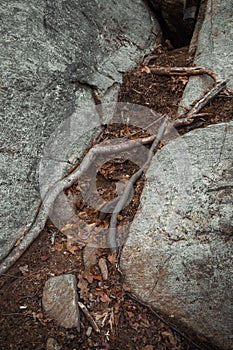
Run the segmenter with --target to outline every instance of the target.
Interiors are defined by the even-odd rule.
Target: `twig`
[[[148,65],[149,63],[152,59],[156,59],[158,56],[158,54],[150,54],[146,56],[143,61],[143,65]],[[157,49],[161,48],[163,46],[161,44],[157,45],[154,49],[154,51]]]
[[[187,113],[186,117],[192,118],[193,116],[197,114],[217,95],[223,90],[226,88],[226,81],[224,81],[218,83],[196,103],[192,109]]]
[[[198,117],[199,112],[216,96],[223,90],[226,88],[226,81],[225,81],[217,83],[208,93],[207,93],[198,101],[196,103],[191,109],[190,111],[184,114],[179,118],[175,120],[172,122],[172,126],[175,127],[187,125],[192,123],[195,117]],[[186,117],[182,117],[182,116],[184,116]]]
[[[199,10],[198,9],[198,14],[194,30],[191,41],[189,47],[189,53],[191,57],[192,60],[192,62],[197,49],[199,36],[199,33],[202,27],[203,22],[204,22],[206,6],[207,1],[200,1]]]
[[[86,307],[82,302],[78,302],[78,304],[80,308],[86,317],[87,319],[90,323],[96,333],[100,333],[100,330],[97,324]]]
[[[152,55],[148,55],[143,61],[143,65],[146,66],[148,66],[149,62],[153,59],[154,59],[158,58],[158,54],[150,54]]]
[[[180,76],[190,76],[207,74],[208,75],[209,75],[215,82],[217,78],[215,72],[208,68],[202,67],[157,67],[151,66],[153,67],[148,67],[151,72],[157,75]]]
[[[156,138],[154,135],[154,141],[149,151],[148,157],[142,168],[139,169],[130,179],[127,184],[121,197],[117,203],[115,208],[112,214],[110,223],[109,227],[109,231],[107,239],[108,246],[111,248],[112,252],[116,253],[119,257],[119,251],[117,245],[117,223],[118,219],[117,218],[119,214],[127,203],[129,197],[132,190],[133,186],[137,180],[141,177],[142,173],[146,171],[152,159],[154,150],[157,148],[163,136],[165,131],[168,124],[168,116],[164,116],[164,120],[159,129]]]
[[[182,332],[172,323],[168,321],[154,310],[150,305],[138,298],[133,294],[132,293],[125,290],[125,292],[128,296],[128,297],[144,307],[148,308],[158,319],[168,326],[182,337],[194,345],[197,349],[201,350],[205,350],[200,346],[195,342],[188,336]]]

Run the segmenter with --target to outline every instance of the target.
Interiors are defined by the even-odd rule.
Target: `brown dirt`
[[[97,261],[89,270],[85,269],[83,260],[84,244],[73,244],[68,240],[66,235],[54,227],[52,223],[48,222],[45,229],[23,256],[0,280],[0,308],[1,312],[0,319],[1,334],[0,339],[0,348],[16,350],[33,350],[46,349],[46,340],[50,337],[55,338],[64,350],[77,349],[109,349],[176,350],[214,349],[205,339],[197,337],[193,338],[197,345],[187,339],[191,334],[183,333],[183,329],[179,327],[180,333],[164,322],[151,310],[132,298],[115,267],[115,259],[106,248],[98,250],[98,257],[105,257],[108,265],[109,279],[103,282]],[[79,279],[78,288],[81,299],[93,315],[100,314],[106,317],[106,321],[102,328],[100,334],[93,333],[88,337],[86,333],[89,323],[81,312],[81,334],[74,330],[66,330],[58,326],[44,314],[41,304],[41,299],[44,285],[49,277],[71,272]],[[183,77],[163,77],[143,72],[142,67],[138,67],[124,76],[124,82],[118,100],[147,106],[162,114],[166,113],[174,118],[187,80]],[[122,176],[122,168],[127,175],[135,172],[136,168],[131,162],[120,163],[116,161],[105,165],[98,175],[97,186],[104,198],[109,200],[114,197],[115,184]],[[192,125],[178,130],[181,134],[198,127],[204,127],[209,124],[232,120],[232,98],[224,96],[215,98],[208,107],[211,116],[197,119]],[[170,51],[157,50],[157,58],[152,63],[163,66],[167,65],[180,66],[186,65],[191,61],[186,47]],[[89,223],[94,223],[98,226],[108,227],[109,217],[100,220],[98,212],[85,205],[80,198],[76,203],[79,214]],[[129,205],[121,214],[119,218],[123,223],[131,221],[136,212],[144,179],[140,179],[135,187],[134,204]],[[110,126],[104,132],[101,138],[105,139],[110,136],[117,136],[117,130]],[[72,191],[80,196],[79,187],[74,185]],[[114,317],[110,318],[113,311]],[[51,243],[54,238],[54,244]]]

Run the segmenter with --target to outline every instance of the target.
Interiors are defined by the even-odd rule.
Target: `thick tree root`
[[[136,173],[132,177],[129,181],[121,198],[117,203],[111,220],[108,239],[109,246],[115,251],[117,246],[116,242],[117,230],[117,217],[127,201],[131,189],[133,185],[142,174],[148,167],[154,152],[157,148],[163,136],[166,132],[166,128],[180,126],[190,124],[204,106],[219,93],[226,88],[226,82],[219,83],[212,89],[199,101],[198,101],[190,111],[179,118],[169,123],[168,122],[168,117],[166,116],[158,131],[158,135],[153,135],[143,138],[139,138],[135,140],[129,140],[114,144],[114,140],[110,140],[93,146],[84,158],[80,165],[72,173],[60,180],[54,183],[42,199],[42,203],[38,210],[37,215],[30,229],[24,233],[22,240],[16,245],[5,259],[0,263],[0,275],[4,274],[23,254],[32,243],[39,235],[45,226],[47,220],[56,198],[63,191],[67,189],[77,182],[79,177],[87,171],[97,155],[110,154],[116,152],[121,152],[130,150],[143,144],[153,143],[150,149],[148,159],[141,169]],[[179,73],[171,69],[169,74],[173,75]],[[212,77],[216,75],[211,73]]]

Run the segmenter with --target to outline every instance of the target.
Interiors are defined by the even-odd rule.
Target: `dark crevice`
[[[159,23],[160,26],[163,33],[164,41],[169,40],[171,44],[174,48],[178,48],[186,46],[190,44],[194,30],[198,15],[201,0],[184,0],[183,3],[178,1],[173,3],[167,0],[146,0],[149,6],[150,7]]]

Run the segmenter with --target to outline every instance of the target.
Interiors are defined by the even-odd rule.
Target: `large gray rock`
[[[233,89],[233,73],[232,69],[233,63],[233,54],[232,47],[233,35],[232,18],[233,0],[224,1],[220,0],[208,0],[205,11],[204,20],[201,27],[197,43],[197,50],[195,56],[194,63],[198,66],[209,68],[216,72],[218,81],[228,80],[227,84],[229,88]],[[190,78],[185,90],[185,92],[181,104],[184,107],[192,104],[196,100],[200,99],[205,91],[213,86],[213,80],[207,76],[196,76]],[[183,114],[183,108],[179,111]]]
[[[25,230],[32,224],[40,201],[38,174],[38,165],[42,156],[44,146],[50,136],[63,120],[75,113],[76,125],[82,127],[86,117],[77,113],[78,108],[94,108],[96,96],[104,102],[116,100],[119,85],[122,81],[122,73],[128,70],[156,45],[160,42],[161,36],[157,23],[151,16],[143,0],[110,1],[100,0],[90,1],[74,0],[59,1],[51,0],[46,1],[40,0],[32,1],[22,0],[14,1],[2,0],[0,5],[1,29],[0,37],[1,77],[0,96],[1,134],[0,138],[1,176],[1,211],[0,260],[6,255]],[[82,138],[78,135],[79,144],[76,150],[76,157],[80,157],[94,135],[94,130],[90,129]],[[56,163],[57,174],[62,175],[67,167],[68,156],[61,154],[59,158],[51,160]]]
[[[76,328],[80,331],[80,321],[78,301],[77,286],[77,281],[75,276],[71,275],[62,275],[60,276],[52,277],[45,284],[43,292],[42,303],[44,310],[49,317],[53,319],[61,326],[68,329],[71,328]]]
[[[233,222],[233,122],[215,125],[193,131],[173,141],[164,147],[156,154],[146,175],[147,179],[142,195],[140,208],[130,228],[129,236],[121,256],[121,266],[128,284],[134,293],[157,309],[163,312],[174,320],[181,322],[194,331],[206,337],[212,342],[223,349],[233,349],[232,334],[233,302],[232,284],[233,280],[232,269],[233,250],[232,246]]]

